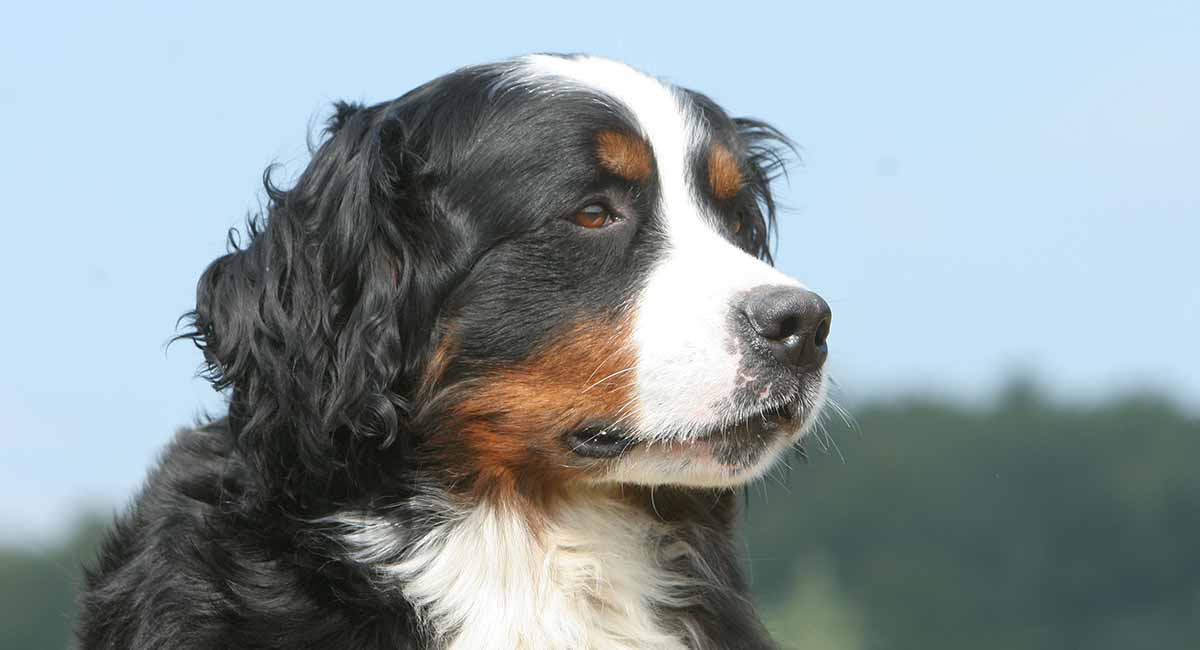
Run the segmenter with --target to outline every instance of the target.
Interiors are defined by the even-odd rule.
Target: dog
[[[739,487],[759,477],[803,437],[825,401],[830,308],[819,296],[773,267],[770,253],[776,213],[771,187],[794,147],[778,130],[758,120],[730,118],[713,100],[611,60],[581,55],[534,55],[452,71],[394,100],[368,106],[339,102],[307,167],[288,190],[264,177],[268,206],[202,275],[185,335],[204,352],[206,377],[228,397],[228,414],[177,433],[128,511],[119,516],[83,586],[77,640],[82,648],[769,648],[773,643],[753,608],[733,536]]]

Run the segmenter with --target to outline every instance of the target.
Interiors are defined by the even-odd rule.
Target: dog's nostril
[[[789,315],[779,322],[778,331],[775,336],[767,337],[778,340],[782,340],[798,334],[801,328],[800,320],[797,316]]]
[[[826,346],[826,342],[830,327],[830,318],[826,317],[819,323],[814,333],[814,342],[817,347],[821,347]]]

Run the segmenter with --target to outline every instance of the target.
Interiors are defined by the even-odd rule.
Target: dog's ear
[[[388,103],[370,108],[340,103],[308,167],[290,190],[280,190],[264,176],[269,201],[266,220],[251,219],[244,247],[231,240],[231,252],[212,263],[200,279],[191,330],[185,335],[204,351],[208,377],[218,389],[230,388],[230,422],[242,450],[252,459],[268,489],[285,495],[299,490],[295,482],[305,481],[305,490],[343,491],[354,478],[345,469],[370,450],[393,445],[400,434],[407,409],[405,380],[416,368],[414,332],[423,330],[428,337],[429,302],[413,295],[421,253],[411,243],[423,220],[406,159],[404,129]]]
[[[780,175],[786,175],[786,169],[789,158],[799,158],[795,144],[782,132],[769,124],[752,118],[734,118],[733,122],[743,150],[748,173],[747,184],[755,204],[752,214],[742,214],[749,227],[746,234],[750,251],[766,262],[773,263],[773,253],[771,245],[776,229],[776,203],[771,185]]]

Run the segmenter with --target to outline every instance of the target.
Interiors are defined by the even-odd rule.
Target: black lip
[[[638,441],[617,427],[591,426],[572,431],[567,437],[567,443],[573,452],[578,455],[591,458],[615,458],[636,445]]]
[[[793,402],[787,404],[761,410],[730,424],[715,427],[698,435],[696,439],[711,439],[728,442],[742,438],[758,441],[768,440],[781,430],[794,424],[797,417],[798,405]],[[590,458],[615,458],[641,443],[625,430],[615,426],[593,425],[574,430],[565,436],[566,445],[577,455]]]
[[[731,469],[747,467],[756,462],[767,449],[782,436],[791,433],[795,428],[800,403],[790,402],[786,404],[761,410],[731,424],[715,428],[707,436],[711,442],[714,458],[719,462]]]
[[[794,424],[797,417],[798,403],[790,402],[785,404],[760,410],[731,424],[726,424],[713,428],[701,437],[716,436],[729,437],[773,435],[783,428]]]

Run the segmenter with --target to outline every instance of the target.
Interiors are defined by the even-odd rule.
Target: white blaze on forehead
[[[698,149],[701,130],[689,111],[687,98],[670,86],[627,65],[613,60],[591,57],[569,58],[541,55],[535,55],[525,59],[532,72],[574,82],[585,88],[602,93],[622,104],[637,121],[636,125],[650,144],[654,154],[660,186],[660,213],[666,216],[687,213],[699,217],[690,187],[688,168],[689,153]]]
[[[683,439],[721,424],[736,421],[748,414],[737,412],[732,401],[735,389],[748,378],[740,375],[742,362],[733,338],[731,314],[739,294],[760,285],[802,285],[730,243],[717,229],[717,218],[707,209],[691,179],[697,177],[690,163],[706,143],[707,129],[686,95],[666,84],[617,61],[590,57],[567,58],[537,55],[520,60],[520,73],[527,80],[551,79],[599,92],[625,106],[654,153],[659,191],[658,217],[666,243],[663,257],[652,269],[639,296],[634,335],[638,356],[636,376],[638,403],[636,428],[641,437],[660,439]]]

